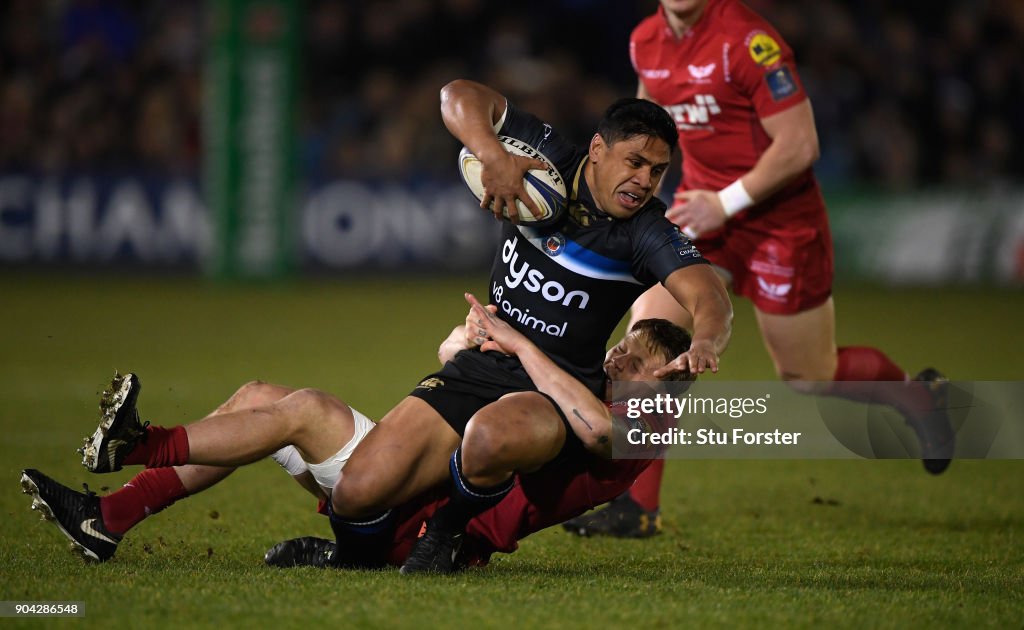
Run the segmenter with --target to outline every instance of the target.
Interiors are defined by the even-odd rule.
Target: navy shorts
[[[560,453],[583,451],[583,446],[560,408],[550,396],[539,391],[517,358],[496,351],[480,352],[477,348],[460,352],[439,371],[424,378],[409,395],[421,399],[435,409],[459,435],[463,437],[469,420],[480,409],[496,401],[506,394],[527,391],[539,393],[550,401],[566,428],[566,443]]]

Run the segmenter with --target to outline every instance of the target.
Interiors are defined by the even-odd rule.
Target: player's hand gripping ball
[[[560,221],[566,210],[566,200],[567,190],[564,180],[546,157],[530,145],[518,139],[505,136],[498,136],[506,151],[513,154],[541,160],[548,165],[547,170],[531,170],[525,174],[523,183],[525,189],[542,214],[536,218],[521,200],[516,201],[520,223],[540,228],[552,225]],[[459,155],[459,169],[463,180],[478,201],[482,201],[486,192],[481,181],[482,163],[464,146]],[[509,218],[507,206],[503,211],[504,218]]]

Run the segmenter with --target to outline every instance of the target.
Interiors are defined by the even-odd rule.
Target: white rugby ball
[[[520,222],[542,227],[555,223],[561,219],[565,212],[567,190],[564,180],[548,159],[536,149],[519,139],[499,135],[498,138],[509,153],[539,159],[549,166],[544,170],[531,170],[524,175],[524,187],[533,201],[542,212],[542,216],[536,219],[521,200],[516,203]],[[481,181],[482,164],[468,148],[464,147],[459,155],[459,168],[461,177],[479,202],[483,199],[485,191]],[[504,217],[509,219],[509,210],[506,206],[503,210]]]

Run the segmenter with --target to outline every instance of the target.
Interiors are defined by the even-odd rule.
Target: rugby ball
[[[531,170],[524,175],[524,186],[530,197],[542,212],[542,216],[536,219],[522,201],[517,201],[518,218],[520,222],[536,227],[544,227],[558,222],[565,213],[567,189],[563,178],[544,155],[528,144],[519,139],[499,135],[498,138],[509,153],[539,159],[549,166],[544,170]],[[461,177],[479,202],[483,199],[485,191],[481,181],[482,164],[468,148],[464,147],[459,155],[459,168]],[[507,206],[503,211],[504,218],[509,218],[509,210]]]

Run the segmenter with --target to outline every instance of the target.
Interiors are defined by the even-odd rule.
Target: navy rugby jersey
[[[489,290],[491,303],[497,305],[499,315],[538,346],[561,367],[586,384],[597,396],[603,396],[604,373],[602,368],[607,340],[635,299],[655,283],[664,281],[671,273],[683,267],[706,262],[693,245],[664,215],[667,206],[655,197],[628,220],[616,220],[597,208],[582,173],[587,150],[572,144],[539,119],[508,104],[497,134],[517,138],[538,149],[559,171],[568,189],[569,209],[562,223],[542,230],[503,221],[500,244],[492,267]]]

